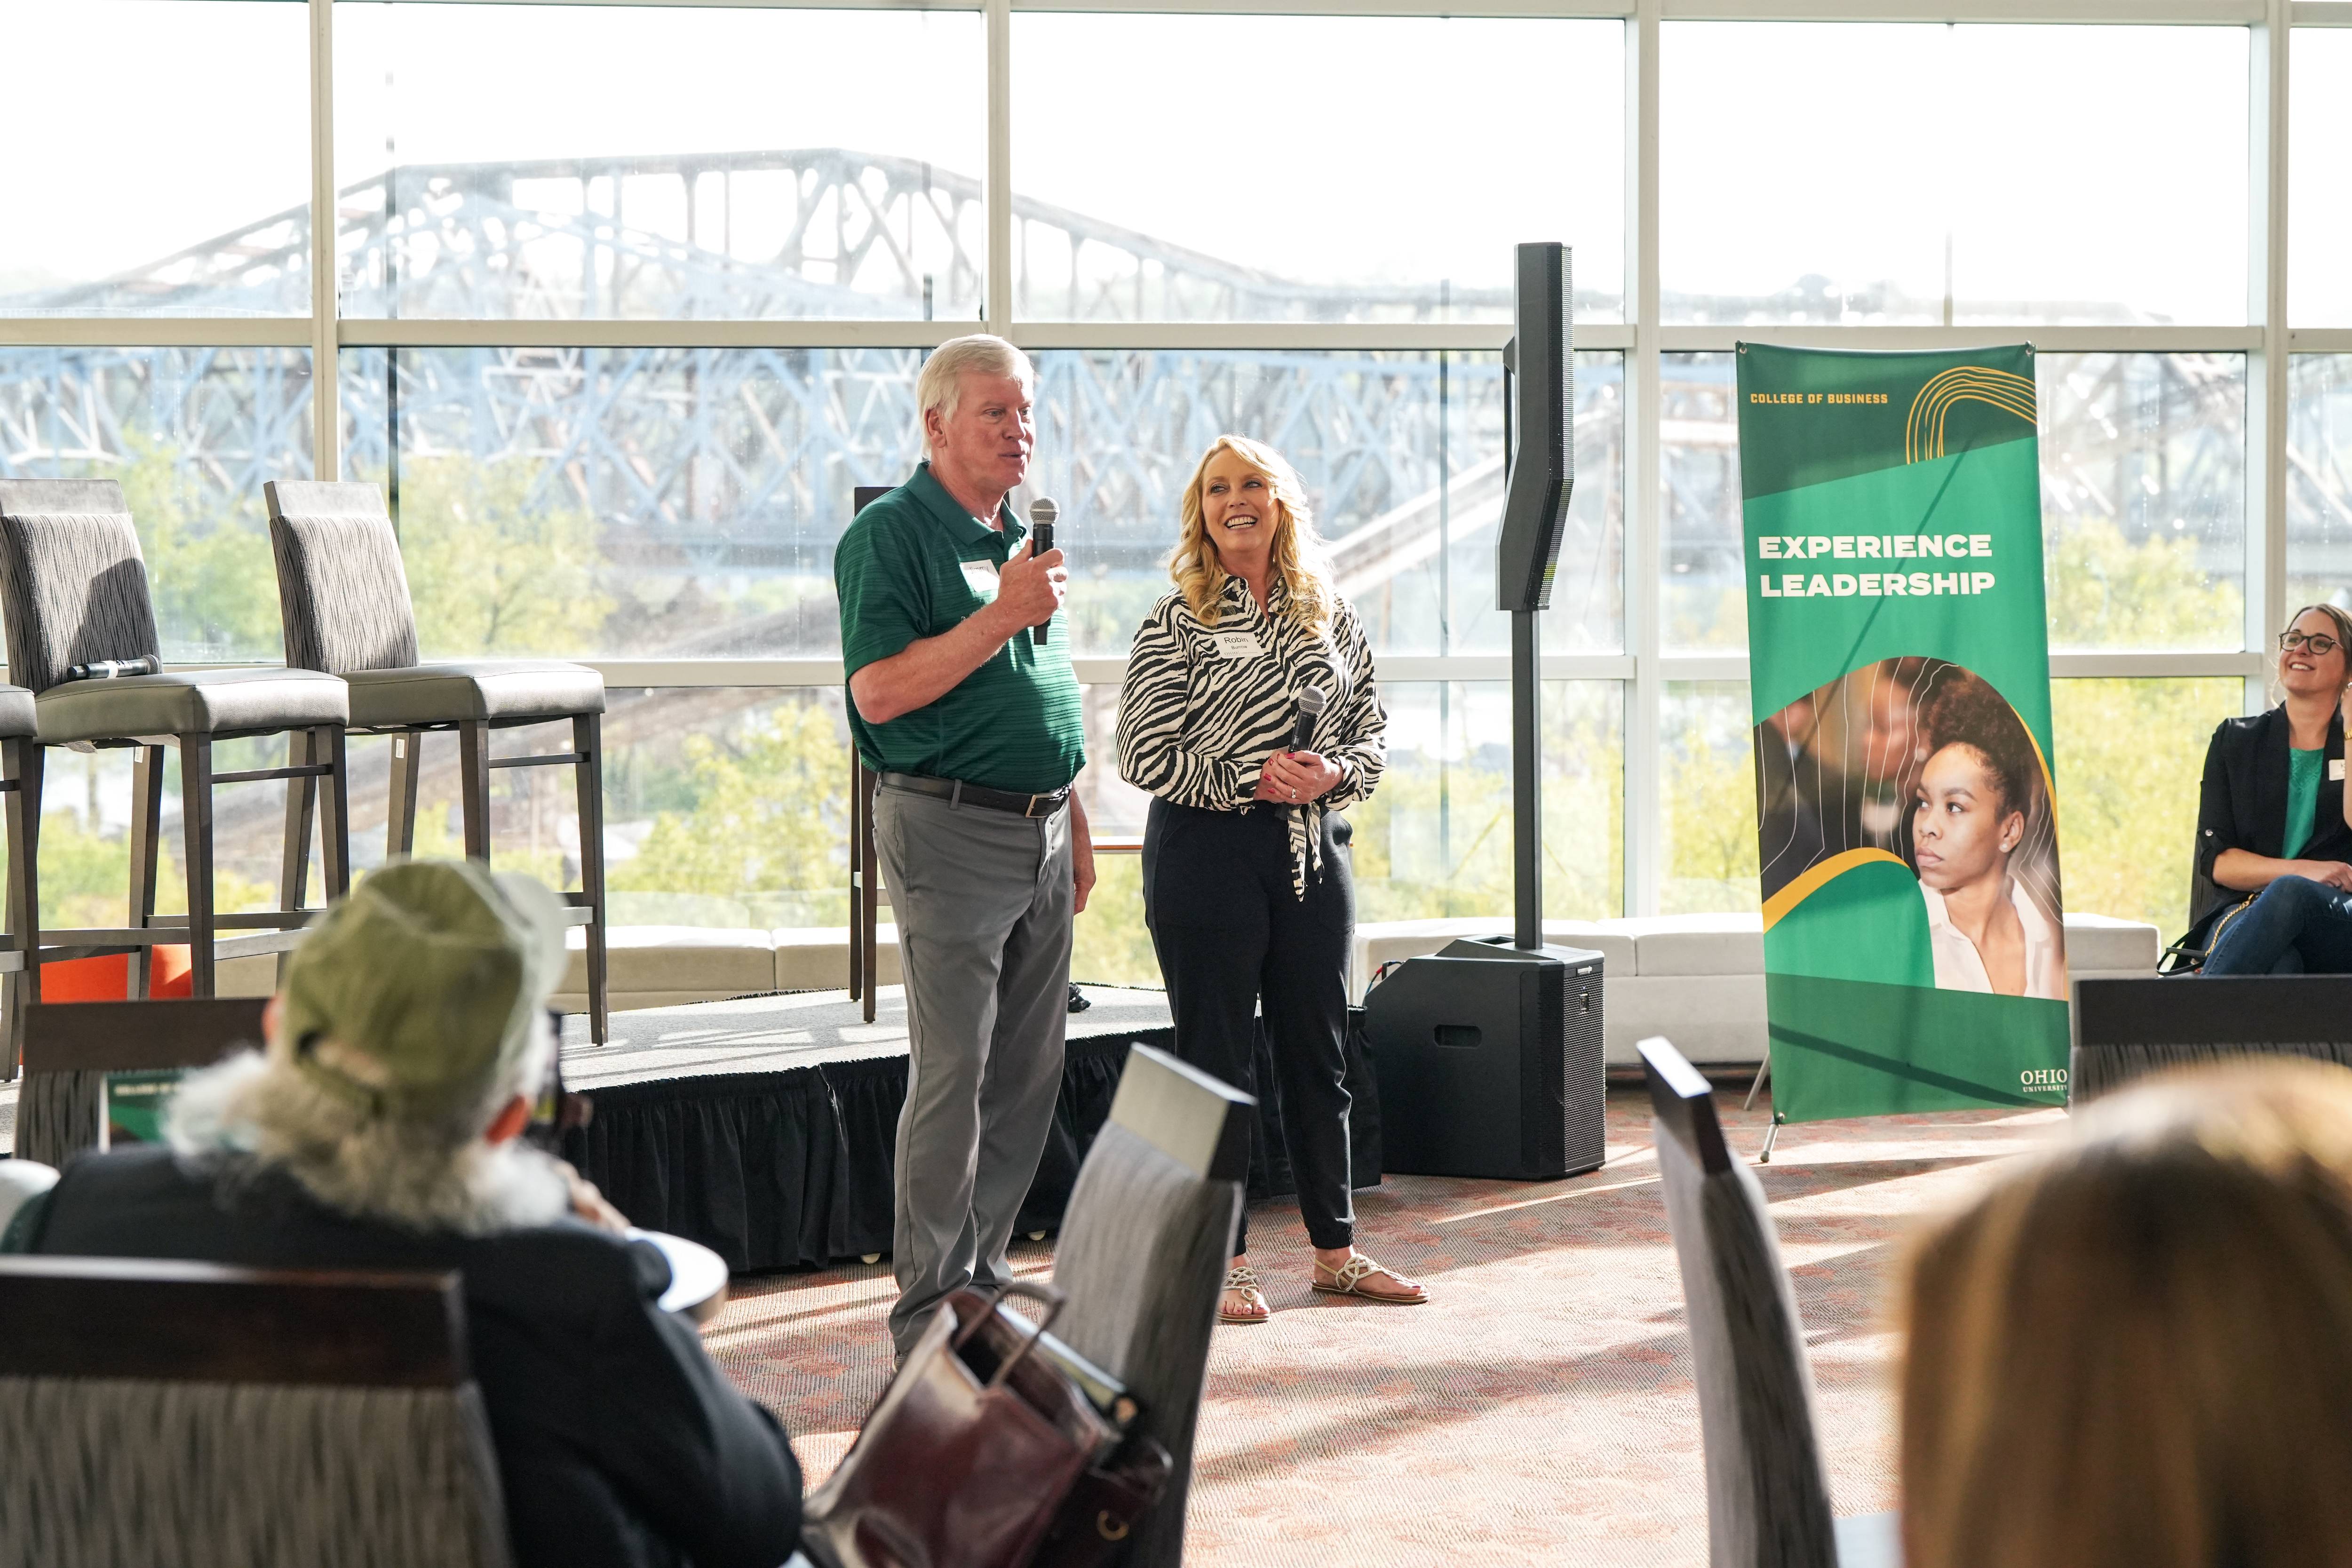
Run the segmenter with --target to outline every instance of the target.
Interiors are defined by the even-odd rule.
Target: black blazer
[[[2280,857],[2284,839],[2291,728],[2283,705],[2258,716],[2227,719],[2217,727],[2210,746],[2202,783],[2196,852],[2197,903],[2191,921],[2202,920],[2213,907],[2243,896],[2210,883],[2215,859],[2225,849],[2237,848],[2269,858]],[[2340,777],[2322,777],[2311,835],[2297,858],[2352,863],[2352,831],[2344,821],[2344,782]],[[2345,728],[2340,712],[2331,718],[2326,757],[2338,763],[2346,755]]]

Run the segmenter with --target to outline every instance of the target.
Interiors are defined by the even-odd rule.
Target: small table
[[[687,1316],[698,1325],[709,1321],[726,1303],[730,1275],[727,1264],[715,1251],[700,1244],[673,1234],[631,1227],[630,1237],[650,1243],[662,1252],[670,1266],[673,1280],[659,1300],[663,1310]]]

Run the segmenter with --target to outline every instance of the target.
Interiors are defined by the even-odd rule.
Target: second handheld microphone
[[[1031,559],[1034,560],[1055,549],[1054,533],[1059,508],[1052,499],[1041,497],[1032,502],[1030,509],[1034,542]],[[1033,644],[1041,647],[1048,641],[1050,631],[1050,617],[1048,622],[1033,627]]]

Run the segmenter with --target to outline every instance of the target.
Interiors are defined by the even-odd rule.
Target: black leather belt
[[[1066,788],[1048,794],[1026,795],[992,789],[959,781],[885,771],[879,780],[885,785],[950,801],[954,804],[971,805],[1025,816],[1048,816],[1066,803],[1070,791]]]

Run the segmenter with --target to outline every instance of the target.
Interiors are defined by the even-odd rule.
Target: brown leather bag
[[[1026,1568],[1078,1478],[1112,1454],[1122,1436],[1069,1377],[1033,1351],[1064,1303],[1057,1289],[1024,1281],[998,1292],[957,1290],[934,1317],[839,1466],[804,1505],[803,1550],[824,1568]],[[1010,1329],[999,1303],[1012,1294],[1045,1302],[1045,1321],[1025,1334]]]

